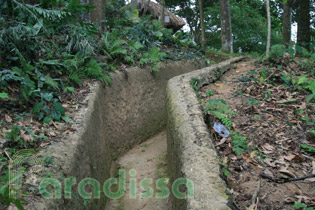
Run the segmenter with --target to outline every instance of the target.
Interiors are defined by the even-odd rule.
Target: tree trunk
[[[103,31],[105,27],[103,23],[102,22],[105,18],[105,8],[106,0],[91,0],[89,1],[90,5],[91,5],[95,7],[91,12],[91,19],[93,23],[100,23],[101,30]]]
[[[232,28],[231,22],[230,7],[230,1],[228,0],[220,0],[220,10],[221,28],[221,36],[222,48],[222,52],[230,53],[233,52],[233,47]]]
[[[206,47],[206,37],[205,33],[204,18],[203,0],[198,0],[199,2],[200,18],[201,34],[202,35],[201,39],[201,43],[202,49],[205,49]]]
[[[165,21],[165,0],[163,0],[161,1],[162,9],[161,14],[160,21],[163,27],[164,27]]]
[[[271,37],[271,23],[270,8],[270,1],[268,0],[266,1],[267,5],[267,11],[268,27],[267,43],[266,48],[266,56],[268,57],[270,54]]]
[[[297,15],[297,22],[298,26],[297,37],[297,45],[301,46],[309,50],[310,48],[309,43],[310,45],[310,0],[298,0]]]
[[[291,16],[292,0],[284,0],[283,3],[283,20],[282,18],[283,24],[283,44],[287,47],[285,48],[289,48],[291,44]]]

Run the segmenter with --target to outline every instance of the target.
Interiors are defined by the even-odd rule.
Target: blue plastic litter
[[[225,138],[226,138],[230,135],[230,131],[222,124],[218,122],[215,122],[213,128],[219,135]]]

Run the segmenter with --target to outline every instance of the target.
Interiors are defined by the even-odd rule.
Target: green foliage
[[[0,93],[0,99],[4,99],[9,98],[7,93]]]
[[[18,196],[19,189],[15,189],[13,184],[9,188],[9,184],[10,178],[9,179],[10,174],[8,168],[4,173],[0,175],[0,183],[2,183],[2,185],[0,185],[0,203],[4,205],[9,206],[11,203],[15,205],[18,209],[19,210],[24,210],[22,203],[26,203],[27,201],[24,199],[19,195]],[[11,179],[16,179],[20,177],[22,175],[16,175],[15,177],[11,177]],[[16,192],[17,196],[15,199],[12,195],[12,193]],[[26,194],[25,192],[22,194]]]
[[[205,107],[205,113],[208,114],[209,112],[213,114],[218,118],[219,118],[224,125],[229,129],[230,129],[233,123],[232,124],[231,117],[232,115],[237,114],[231,110],[223,99],[212,99],[208,101]]]
[[[192,78],[190,82],[190,84],[195,92],[196,93],[197,93],[199,89],[198,85],[200,84],[200,79],[196,78]]]
[[[56,98],[53,98],[53,95],[50,93],[43,93],[41,94],[42,98],[42,101],[36,104],[33,109],[32,112],[32,114],[37,114],[38,116],[38,120],[42,120],[46,123],[48,123],[52,120],[56,121],[60,121],[61,119],[67,120],[65,113],[65,111],[61,104],[60,104]]]
[[[216,117],[220,119],[223,124],[229,129],[230,129],[233,123],[232,124],[231,118],[226,115],[225,115],[218,111],[212,111],[210,112],[216,116]]]
[[[63,2],[49,4],[46,0],[41,4],[46,8],[42,8],[37,5],[32,5],[14,0],[10,3],[9,1],[1,1],[0,6],[0,13],[4,15],[0,19],[0,59],[0,91],[8,92],[8,85],[13,85],[19,87],[19,92],[15,96],[20,104],[30,105],[30,101],[39,101],[41,98],[41,93],[49,93],[56,96],[59,95],[66,85],[81,84],[82,79],[87,78],[94,78],[103,81],[111,82],[109,75],[99,63],[90,57],[95,53],[98,41],[95,38],[97,31],[95,26],[87,23],[78,23],[75,21],[80,12],[89,10],[84,6],[81,7],[78,0],[70,0],[67,5]],[[59,119],[59,115],[52,111],[53,119]],[[55,9],[47,8],[48,6],[55,7]]]
[[[306,207],[308,206],[304,204],[299,202],[295,202],[292,209],[295,210],[295,209],[310,210],[315,210],[311,207]]]
[[[206,93],[206,97],[209,97],[214,95],[215,94],[215,90],[210,90]]]
[[[232,142],[233,150],[234,151],[236,155],[241,155],[243,152],[248,150],[247,144],[246,137],[243,137],[236,133],[233,133],[233,137],[231,138],[233,138]]]
[[[279,44],[271,46],[270,55],[271,58],[275,59],[279,57],[283,57],[286,51],[286,47],[284,45]]]
[[[300,144],[300,147],[306,151],[310,153],[315,153],[315,148],[307,145],[305,144]]]
[[[231,115],[236,114],[236,113],[231,110],[227,105],[225,101],[222,99],[211,99],[207,102],[205,110],[206,114],[209,111],[217,111],[223,114]]]
[[[254,98],[248,98],[248,105],[255,104],[262,103],[262,102]]]
[[[256,52],[263,53],[266,48],[267,32],[266,9],[264,1],[246,1],[230,0],[232,18],[233,46],[235,52]],[[212,6],[205,6],[205,20],[207,32],[206,31],[207,41],[207,45],[211,48],[221,50],[221,32],[220,27],[221,23],[220,18],[220,1],[211,1]],[[278,2],[271,1],[272,28],[271,41],[272,46],[273,45],[282,43],[282,38],[280,34],[282,30],[281,17],[277,7],[281,7]]]

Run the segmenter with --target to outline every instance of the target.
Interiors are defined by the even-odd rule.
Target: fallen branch
[[[252,196],[251,201],[251,203],[252,205],[256,204],[257,197],[260,191],[261,181],[261,179],[259,179],[256,189]]]
[[[287,179],[281,179],[276,177],[276,178],[270,176],[263,173],[262,173],[259,175],[263,178],[265,178],[278,183],[283,183],[295,181],[304,180],[306,179],[315,177],[315,174],[312,174],[300,177]]]

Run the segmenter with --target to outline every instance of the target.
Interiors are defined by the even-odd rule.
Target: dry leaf
[[[271,177],[274,177],[273,173],[268,169],[265,169],[263,173]]]
[[[12,204],[6,209],[9,210],[18,210],[18,208],[13,204]]]
[[[287,156],[283,156],[284,159],[288,161],[290,161],[295,158],[295,155],[289,155]]]
[[[220,142],[215,145],[215,146],[219,146],[226,142],[227,139],[226,138],[222,138]]]
[[[224,84],[220,83],[215,83],[214,85],[218,87],[224,86]]]
[[[33,141],[33,137],[30,135],[23,134],[21,135],[25,143],[26,142],[32,142]]]
[[[251,162],[251,160],[249,156],[247,154],[243,153],[242,156],[245,160],[247,163]]]
[[[275,163],[272,162],[272,159],[268,158],[264,159],[264,162],[268,165],[272,167],[276,167]]]
[[[281,168],[279,171],[279,172],[289,176],[295,178],[295,174],[294,174],[285,168]]]
[[[226,156],[224,156],[223,161],[226,165],[228,162],[228,157]]]
[[[5,114],[5,119],[7,123],[11,123],[12,121],[12,119],[9,115]]]
[[[250,154],[250,158],[252,158],[252,159],[256,157],[256,151],[252,151]]]

